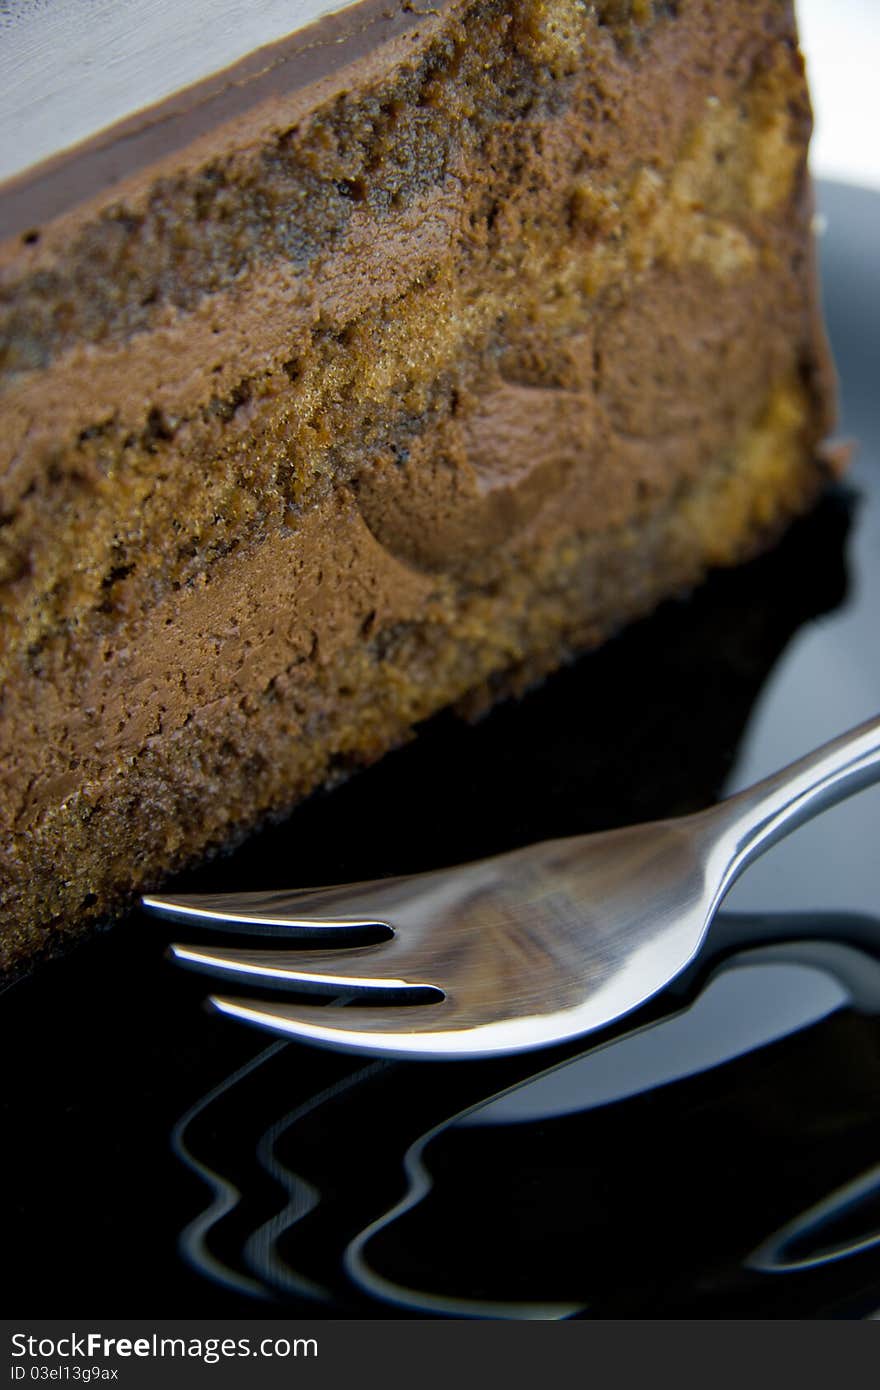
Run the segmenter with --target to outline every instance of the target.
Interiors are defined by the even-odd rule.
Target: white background
[[[880,0],[799,0],[798,9],[802,47],[806,56],[816,118],[812,157],[813,171],[821,177],[863,184],[880,189]]]

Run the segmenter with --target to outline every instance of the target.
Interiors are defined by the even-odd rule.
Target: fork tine
[[[455,1013],[446,1003],[408,1006],[396,1004],[386,1007],[370,1007],[273,1003],[251,1000],[212,996],[209,1002],[219,1012],[277,1033],[322,1047],[405,1058],[414,1056],[448,1058],[485,1055],[485,1050],[478,1045],[467,1046],[468,1034],[459,1031],[455,1024]]]
[[[195,947],[173,944],[169,949],[175,960],[187,967],[255,984],[310,989],[339,994],[342,988],[396,990],[436,988],[424,980],[402,978],[403,959],[388,942],[376,946],[362,946],[349,950],[338,948],[322,951],[298,951],[263,949]]]
[[[338,901],[344,890],[337,887],[271,893],[265,892],[181,895],[147,895],[140,900],[144,910],[167,920],[190,926],[300,937],[323,936],[332,931],[388,925],[378,917],[328,911]]]

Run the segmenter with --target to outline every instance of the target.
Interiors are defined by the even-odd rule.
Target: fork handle
[[[714,809],[724,822],[721,847],[729,862],[721,881],[720,897],[751,862],[771,846],[802,824],[832,806],[880,780],[880,718],[876,717],[863,723],[724,802]]]

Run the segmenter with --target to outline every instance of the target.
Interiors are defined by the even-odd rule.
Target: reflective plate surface
[[[601,1045],[483,1063],[372,1063],[277,1042],[202,1010],[205,983],[164,961],[162,928],[138,917],[0,996],[3,1245],[8,1315],[187,1316],[291,1312],[306,1316],[703,1317],[868,1317],[880,1309],[880,887],[877,860],[880,797],[875,790],[829,813],[772,851],[739,882],[728,905],[740,911],[808,912],[828,923],[828,940],[727,957]],[[705,805],[880,709],[880,422],[877,409],[880,354],[880,195],[827,184],[821,192],[828,229],[822,243],[828,318],[843,384],[843,432],[861,440],[850,477],[770,555],[705,587],[476,725],[441,717],[410,747],[297,811],[288,822],[173,886],[192,890],[285,887],[428,869],[541,839],[673,814]],[[860,945],[840,940],[839,913],[860,914]],[[432,836],[408,810],[414,800],[434,806]],[[877,959],[865,947],[865,919],[877,919]]]

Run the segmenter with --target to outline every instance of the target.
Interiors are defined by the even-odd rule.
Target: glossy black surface
[[[307,1314],[568,1316],[863,1317],[880,1307],[880,969],[871,950],[874,918],[880,959],[879,794],[869,791],[778,846],[737,885],[729,905],[740,910],[809,911],[812,943],[719,958],[603,1048],[475,1064],[372,1064],[273,1041],[201,1010],[206,984],[166,964],[161,928],[137,918],[0,996],[3,1260],[8,1314],[188,1315],[286,1309]],[[415,744],[297,812],[288,822],[186,880],[191,888],[292,886],[428,868],[544,838],[685,811],[707,803],[880,708],[880,424],[877,409],[880,196],[829,186],[822,191],[829,228],[822,244],[829,323],[843,382],[843,430],[862,441],[850,479],[769,556],[704,588],[475,726],[443,717]],[[862,914],[850,945],[840,911]],[[433,807],[431,836],[410,807]]]

